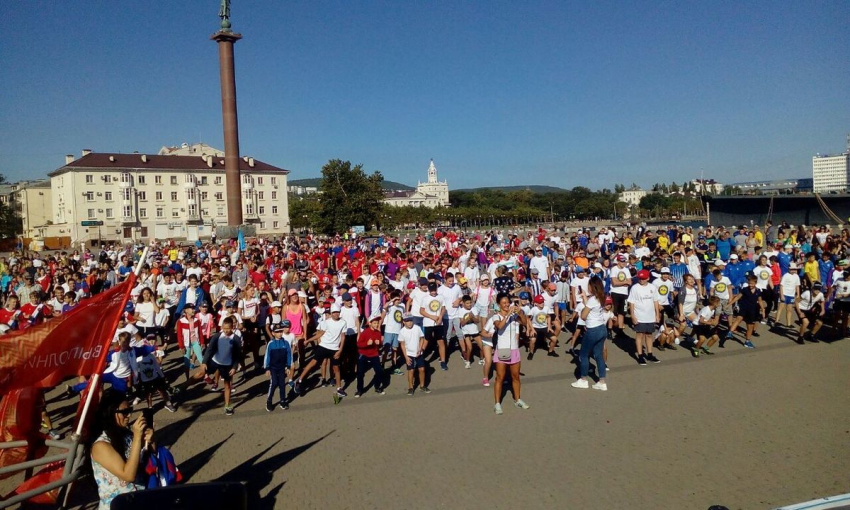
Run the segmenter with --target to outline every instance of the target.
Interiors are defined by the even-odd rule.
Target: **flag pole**
[[[86,400],[79,419],[75,433],[77,436],[81,435],[92,400],[95,393],[100,382],[100,375],[103,370],[109,347],[108,343],[102,351],[103,352],[89,385],[89,390],[86,396]],[[149,246],[146,246],[141,255],[139,262],[135,268],[132,277],[128,279],[127,284],[132,286],[139,274],[147,258]],[[112,329],[114,330],[118,324],[114,324]]]

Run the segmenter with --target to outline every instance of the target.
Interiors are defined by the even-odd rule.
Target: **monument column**
[[[234,57],[234,43],[242,38],[241,34],[232,32],[229,18],[230,14],[230,0],[222,0],[221,9],[219,15],[221,19],[221,30],[210,38],[218,43],[219,55],[225,160],[225,177],[227,204],[227,216],[228,226],[235,227],[242,225],[243,221],[243,215],[241,185],[241,179],[239,167],[239,144]]]

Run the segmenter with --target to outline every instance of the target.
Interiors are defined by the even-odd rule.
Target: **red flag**
[[[103,363],[118,323],[135,281],[135,275],[131,274],[128,281],[82,302],[74,309],[40,325],[0,337],[0,394],[19,388],[30,387],[53,387],[69,376],[76,375],[90,375],[103,368]]]

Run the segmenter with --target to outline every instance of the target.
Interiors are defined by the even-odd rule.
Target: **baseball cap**
[[[532,301],[536,304],[540,304],[544,303],[544,299],[542,295],[538,295],[534,297],[534,301]]]
[[[724,261],[723,260],[718,258],[714,261],[714,265],[717,266],[724,266],[726,265]]]
[[[648,270],[643,269],[639,271],[638,271],[637,275],[638,279],[643,280],[649,280],[650,276],[650,274]]]
[[[797,264],[792,262],[789,266],[789,270],[797,270],[798,268]]]
[[[340,306],[334,303],[334,304],[331,305],[331,313],[337,313],[341,311],[341,310]]]
[[[604,305],[611,305],[613,304],[613,300],[611,296],[607,296],[605,299]]]
[[[289,289],[287,292],[287,296],[297,295],[298,293],[299,292],[295,289]]]
[[[617,261],[620,262],[627,262],[628,260],[628,258],[626,254],[621,254],[617,256]]]
[[[584,273],[585,271],[585,269],[581,266],[576,266],[575,271],[577,274],[580,273]]]
[[[413,317],[412,314],[408,313],[404,313],[406,314],[403,314],[403,321],[405,322],[409,321],[413,321]]]
[[[463,276],[459,276],[457,279],[459,284],[464,284],[468,282],[467,278]]]
[[[519,293],[519,297],[520,299],[529,300],[530,298],[530,293],[526,291],[524,291]]]
[[[415,289],[417,286],[416,282],[411,281],[411,282],[408,283],[407,288],[410,289]]]
[[[235,307],[236,305],[234,301],[226,301],[225,303],[225,307]]]
[[[378,283],[377,279],[372,279],[372,281],[370,283],[370,287],[373,286],[379,286],[379,281]]]
[[[428,284],[428,288],[429,292],[436,291],[438,290],[438,287],[436,283],[433,282]]]
[[[730,257],[731,260],[737,260],[739,258],[737,254],[731,254]]]
[[[671,274],[671,271],[669,267],[662,267],[660,271],[661,274]]]
[[[533,268],[530,270],[531,274],[539,274],[539,270],[537,268]]]
[[[380,320],[381,318],[381,317],[380,313],[375,313],[369,317],[368,321],[371,322],[375,320]]]
[[[269,305],[272,307],[280,307],[283,305],[278,301],[274,301]]]
[[[332,307],[332,303],[329,299],[328,301],[325,301],[322,308],[329,309]]]
[[[342,299],[344,301],[352,301],[353,298],[352,297],[350,293],[346,292],[344,294],[343,292]]]
[[[418,280],[418,285],[427,285],[428,283],[428,279],[424,277],[420,277]]]

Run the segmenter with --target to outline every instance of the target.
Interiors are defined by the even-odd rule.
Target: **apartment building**
[[[812,159],[813,177],[813,189],[815,193],[844,192],[850,190],[850,148],[847,152],[837,155],[817,155]]]
[[[157,239],[195,240],[210,237],[217,226],[227,225],[224,157],[207,154],[195,156],[179,155],[100,153],[84,150],[81,157],[66,156],[66,164],[49,174],[52,196],[52,224],[44,235],[70,237],[73,244],[101,240],[131,241]],[[257,235],[271,237],[290,233],[286,188],[288,171],[246,156],[240,159],[241,182],[244,222],[255,224]]]
[[[53,219],[52,214],[52,193],[50,180],[44,180],[35,181],[25,181],[15,184],[16,189],[12,193],[12,201],[16,214],[22,219],[21,232],[24,238],[44,237],[44,233]]]

